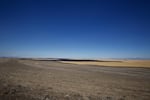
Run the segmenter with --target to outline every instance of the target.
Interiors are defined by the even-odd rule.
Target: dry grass
[[[0,100],[150,100],[150,69],[146,68],[122,68],[104,67],[84,66],[82,65],[61,63],[57,61],[44,61],[26,60],[14,59],[10,59],[7,61],[2,61],[0,64]]]
[[[60,62],[67,63],[76,64],[91,65],[107,66],[118,67],[143,67],[150,68],[150,60],[120,60],[118,61],[104,61],[100,62],[102,61],[98,62],[96,62],[92,61],[94,62],[90,61],[91,62],[87,61],[62,61]]]

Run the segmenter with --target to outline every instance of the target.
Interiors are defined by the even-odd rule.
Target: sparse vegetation
[[[150,98],[150,69],[140,68],[127,68],[101,67],[86,65],[82,65],[70,64],[62,63],[58,61],[38,61],[30,59],[7,59],[1,60],[0,65],[0,100],[149,100]]]

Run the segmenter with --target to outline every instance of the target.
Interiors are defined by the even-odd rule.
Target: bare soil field
[[[137,68],[138,66],[134,68],[127,67],[112,67],[108,66],[108,67],[103,66],[78,64],[64,63],[60,61],[44,61],[13,59],[0,59],[0,100],[150,100],[150,68]]]

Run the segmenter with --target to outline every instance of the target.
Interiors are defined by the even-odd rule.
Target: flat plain
[[[21,59],[15,59],[1,58],[0,61],[0,100],[150,100],[150,67],[147,60],[145,64],[143,61],[134,61],[119,62],[92,62],[86,61],[88,62],[80,61],[53,61],[43,60]],[[123,66],[115,63],[124,63]],[[96,65],[95,63],[100,63]]]
[[[104,60],[90,61],[61,61],[64,63],[76,64],[91,65],[105,66],[116,67],[140,67],[141,69],[141,67],[145,68],[149,68],[150,66],[150,60],[114,60],[108,59],[110,60]]]

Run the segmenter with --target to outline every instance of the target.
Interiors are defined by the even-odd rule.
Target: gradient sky
[[[0,56],[30,57],[56,57],[79,58],[132,58],[136,57],[145,58],[150,58],[150,0],[0,0]]]

